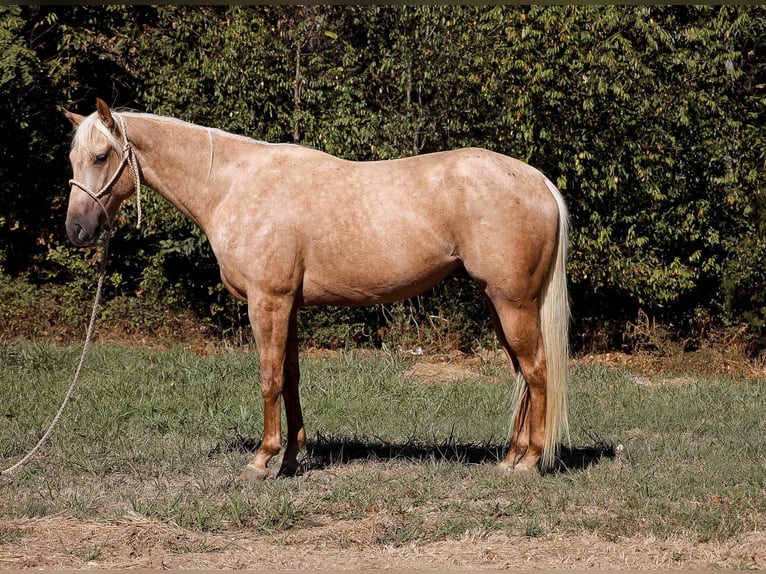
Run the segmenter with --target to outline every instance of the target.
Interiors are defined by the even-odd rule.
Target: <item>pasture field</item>
[[[301,393],[310,444],[304,453],[305,474],[297,478],[244,483],[236,478],[259,441],[262,411],[255,354],[224,352],[201,356],[180,348],[159,350],[100,345],[91,351],[79,388],[54,435],[40,454],[13,476],[0,478],[0,568],[182,567],[197,568],[589,568],[764,568],[766,557],[766,380],[748,377],[732,378],[694,373],[672,376],[573,362],[570,395],[571,447],[563,447],[556,471],[545,475],[505,475],[495,469],[508,437],[512,384],[504,361],[491,354],[484,361],[436,363],[399,353],[348,351],[303,358]],[[0,344],[0,467],[7,468],[33,446],[57,409],[78,359],[79,348],[26,343]]]

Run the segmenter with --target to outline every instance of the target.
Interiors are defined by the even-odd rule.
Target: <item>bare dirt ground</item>
[[[413,569],[682,569],[766,567],[766,533],[752,533],[725,543],[702,543],[682,538],[660,540],[651,535],[633,537],[612,542],[592,535],[572,536],[513,537],[495,533],[483,536],[468,532],[459,540],[400,547],[378,547],[370,542],[375,520],[347,522],[341,521],[282,534],[276,539],[243,531],[222,534],[198,533],[131,514],[118,523],[96,523],[64,517],[7,521],[3,526],[21,529],[23,534],[19,541],[0,547],[0,569],[269,569],[310,570]]]
[[[493,533],[467,532],[458,540],[391,547],[374,544],[374,534],[386,517],[378,516],[359,521],[335,521],[270,536],[239,529],[216,534],[195,532],[131,513],[117,522],[98,522],[63,516],[29,519],[0,519],[0,533],[17,533],[13,536],[0,537],[0,569],[230,569],[273,570],[450,569],[465,570],[488,569],[645,569],[766,568],[766,532],[751,532],[725,542],[703,542],[682,537],[661,540],[650,534],[610,540],[592,534],[527,537]],[[683,357],[641,356],[615,354],[580,357],[576,362],[601,364],[629,370],[635,377],[656,380],[658,372],[671,384],[683,384],[691,379],[687,374],[690,366],[695,373],[749,378],[765,376],[762,369],[726,352],[707,349]],[[445,384],[470,372],[479,377],[483,362],[504,360],[496,356],[468,356],[455,352],[444,355],[419,358],[406,374],[421,384]],[[333,352],[309,351],[307,355],[321,356]]]

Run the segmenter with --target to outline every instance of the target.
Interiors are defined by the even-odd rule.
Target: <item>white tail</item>
[[[569,345],[568,340],[568,329],[570,317],[566,275],[566,264],[568,244],[568,212],[563,198],[554,184],[545,177],[545,182],[557,203],[559,212],[558,241],[556,257],[552,264],[547,285],[543,294],[540,312],[540,321],[547,367],[546,410],[545,433],[543,451],[540,462],[542,469],[552,468],[557,452],[558,444],[561,439],[570,445],[567,398]],[[523,375],[519,371],[513,401],[513,416],[511,420],[515,420],[519,408],[527,392],[527,385]]]

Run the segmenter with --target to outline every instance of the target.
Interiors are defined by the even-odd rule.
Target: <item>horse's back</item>
[[[344,160],[314,149],[291,145],[272,147],[273,160],[261,162],[261,173],[253,179],[259,197],[267,187],[271,203],[282,209],[289,207],[300,217],[309,216],[317,223],[324,220],[333,225],[343,220],[355,220],[366,215],[367,227],[387,223],[396,218],[407,219],[410,212],[427,213],[437,223],[447,223],[447,218],[454,227],[470,224],[472,219],[484,221],[488,215],[513,218],[518,214],[545,211],[556,216],[556,204],[545,184],[545,177],[535,168],[517,159],[480,148],[464,148],[391,160],[360,162]]]

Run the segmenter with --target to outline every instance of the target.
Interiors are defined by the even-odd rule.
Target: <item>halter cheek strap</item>
[[[110,194],[112,187],[121,175],[126,165],[129,165],[134,176],[134,180],[136,188],[138,217],[137,228],[141,228],[142,213],[141,204],[140,180],[137,160],[127,136],[126,128],[124,119],[118,115],[122,130],[123,140],[122,159],[120,164],[115,172],[106,184],[97,192],[92,191],[88,186],[74,179],[69,180],[70,187],[75,186],[81,190],[94,200],[105,214],[107,227],[111,232],[112,228],[109,215],[105,205],[101,200],[105,196]]]

